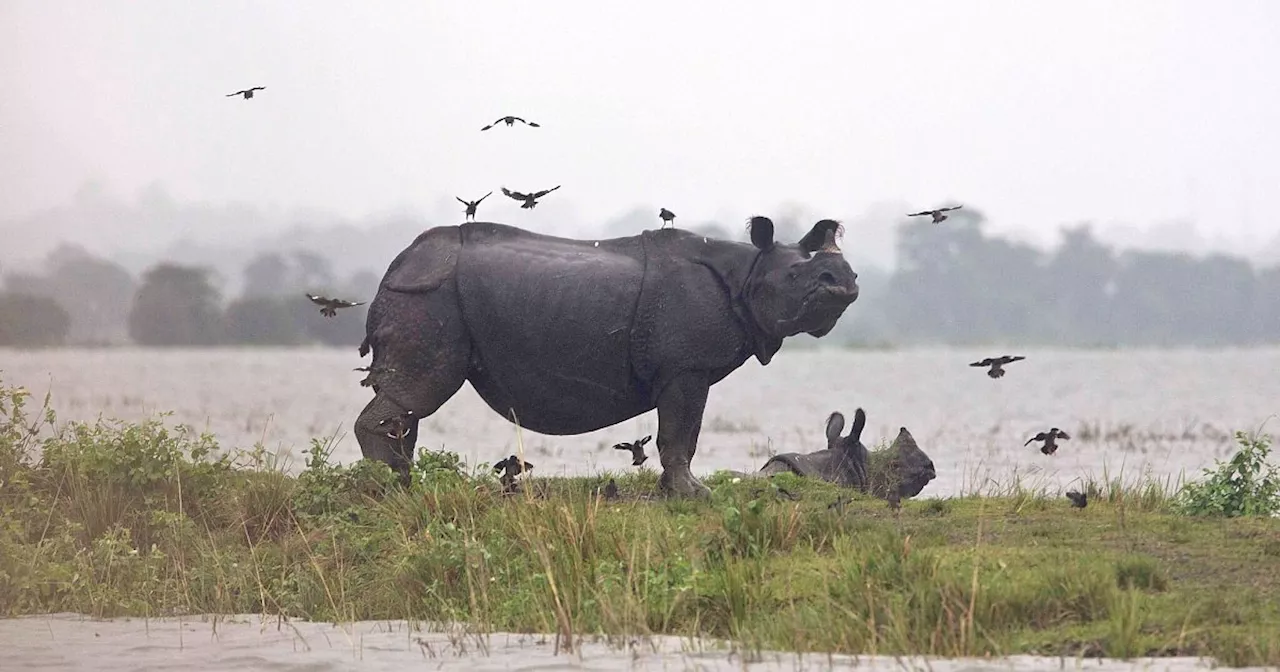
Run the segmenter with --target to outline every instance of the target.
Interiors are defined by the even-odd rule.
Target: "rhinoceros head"
[[[900,427],[899,433],[888,449],[871,454],[876,466],[871,471],[872,490],[879,496],[886,497],[891,489],[896,489],[899,497],[904,498],[917,496],[929,482],[936,478],[936,471],[934,463],[920,448],[906,427]]]
[[[760,250],[749,275],[744,296],[759,327],[773,338],[780,339],[804,332],[816,337],[824,336],[831,331],[846,308],[857,299],[859,291],[854,272],[835,243],[835,237],[841,226],[833,220],[821,220],[796,244],[775,243],[774,238],[774,225],[767,217],[757,216],[750,220],[750,235],[753,245]]]

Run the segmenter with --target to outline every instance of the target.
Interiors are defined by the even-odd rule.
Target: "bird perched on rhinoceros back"
[[[844,417],[836,411],[828,417],[826,428],[827,448],[813,453],[786,453],[773,456],[758,472],[767,475],[775,473],[790,472],[867,492],[896,504],[899,499],[916,496],[936,475],[936,469],[930,458],[921,450],[908,430],[904,426],[888,449],[871,453],[859,439],[866,420],[864,411],[860,408],[855,411],[854,421],[849,436],[840,437],[844,424]]]
[[[669,224],[673,224],[676,215],[665,207],[660,209],[659,216],[663,223],[664,229]]]
[[[361,356],[372,352],[374,365],[393,367],[400,373],[381,382],[354,424],[363,457],[385,461],[406,477],[414,446],[405,449],[376,430],[380,421],[414,409],[416,420],[432,415],[467,382],[493,410],[530,431],[553,435],[574,435],[598,430],[657,409],[656,441],[663,469],[658,485],[664,492],[699,496],[710,492],[690,471],[709,389],[752,357],[767,366],[786,338],[802,333],[824,337],[858,296],[857,277],[833,241],[838,223],[823,219],[797,243],[776,242],[771,219],[753,217],[749,243],[713,239],[677,229],[647,230],[638,235],[595,241],[548,236],[489,221],[429,228],[392,261],[369,308]]]
[[[962,209],[962,204],[950,207],[945,207],[932,210],[928,210],[914,213],[910,213],[906,216],[912,217],[928,215],[931,216],[931,223],[937,224],[949,218],[943,213],[955,210]]]
[[[478,205],[490,195],[492,194],[492,190],[484,196],[474,201],[468,201],[455,196],[455,198],[465,206],[464,214],[467,220],[473,220],[477,211]]]
[[[1057,440],[1069,440],[1070,438],[1067,434],[1058,428],[1054,427],[1047,432],[1040,432],[1025,442],[1024,446],[1028,445],[1032,442],[1037,441],[1043,441],[1044,443],[1040,449],[1043,454],[1050,455],[1055,453],[1058,447]]]
[[[1006,373],[1003,366],[1013,362],[1024,360],[1025,356],[1011,356],[1006,355],[996,358],[986,358],[977,362],[970,363],[970,367],[991,367],[987,374],[990,378],[997,379],[1001,377]]]
[[[651,440],[652,435],[647,435],[641,439],[631,442],[615,444],[613,448],[619,450],[626,450],[631,452],[633,460],[632,465],[639,466],[648,459],[643,447]]]
[[[500,188],[503,194],[515,200],[522,201],[521,209],[531,209],[536,207],[538,199],[560,188],[562,184],[555,187],[528,194],[509,190],[504,187]]]
[[[337,299],[314,295],[307,293],[306,296],[315,304],[322,306],[321,311],[322,315],[329,317],[335,317],[337,309],[359,306],[367,302],[353,302],[341,299]]]

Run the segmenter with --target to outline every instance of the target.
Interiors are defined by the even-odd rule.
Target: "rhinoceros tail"
[[[367,334],[362,341],[359,346],[359,353],[360,357],[364,357],[368,355],[370,350],[370,339]]]

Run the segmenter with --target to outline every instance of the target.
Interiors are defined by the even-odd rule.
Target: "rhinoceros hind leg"
[[[660,490],[665,493],[686,496],[710,496],[710,489],[694,477],[690,469],[690,464],[695,452],[709,387],[704,375],[687,372],[669,382],[660,394],[657,405],[658,417],[658,429],[656,442],[663,471],[659,481]]]

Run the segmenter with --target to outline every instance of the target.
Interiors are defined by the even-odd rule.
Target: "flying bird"
[[[533,469],[533,465],[531,463],[521,460],[514,454],[494,464],[494,471],[502,473],[499,479],[505,490],[509,492],[514,492],[515,480],[517,476]]]
[[[238,91],[224,97],[232,97],[242,95],[245,100],[251,99],[254,95],[254,91],[265,90],[265,87],[254,87],[249,89]]]
[[[972,367],[991,367],[987,374],[988,376],[994,379],[1001,378],[1006,372],[1002,367],[1016,361],[1024,360],[1025,356],[1013,356],[1006,355],[996,358],[986,358],[978,362],[974,362],[969,365]]]
[[[335,299],[306,293],[306,296],[315,304],[322,306],[321,313],[327,317],[335,317],[337,309],[363,305],[367,302],[353,302],[340,299]]]
[[[1049,432],[1041,432],[1036,435],[1024,443],[1024,447],[1034,441],[1042,441],[1044,442],[1040,450],[1043,454],[1048,455],[1054,454],[1058,448],[1057,443],[1057,439],[1066,440],[1070,440],[1069,435],[1054,426]]]
[[[663,228],[668,224],[672,224],[676,216],[674,213],[664,207],[660,209],[659,215],[663,223]]]
[[[649,435],[636,441],[616,444],[612,448],[619,450],[629,450],[632,454],[633,459],[632,466],[639,466],[648,459],[643,447],[651,440],[652,435]]]
[[[561,184],[556,187],[544,190],[531,194],[526,194],[521,192],[511,191],[504,187],[501,188],[503,194],[515,200],[522,201],[521,209],[531,209],[537,206],[536,199],[541,198],[550,193],[560,188]]]
[[[389,373],[393,373],[397,370],[395,368],[379,366],[371,366],[367,367],[358,367],[353,369],[353,371],[360,371],[370,373],[367,377],[360,381],[360,386],[370,387],[375,384],[375,378],[381,374]]]
[[[485,126],[480,130],[486,131],[500,123],[504,122],[508,127],[513,126],[515,121],[519,121],[532,127],[540,127],[540,124],[528,121],[522,118],[508,115],[508,116],[501,117],[490,124]]]
[[[474,201],[468,201],[455,196],[457,200],[465,205],[465,215],[468,220],[473,220],[478,206],[487,197],[492,194],[492,191],[479,199]]]
[[[907,216],[911,217],[929,215],[932,217],[932,223],[936,224],[948,219],[948,216],[942,213],[960,209],[963,205],[957,205],[950,207],[946,207],[933,210],[928,210],[915,213],[909,213]]]
[[[1087,494],[1072,490],[1066,493],[1066,497],[1071,500],[1072,506],[1076,508],[1085,508],[1087,505]]]

